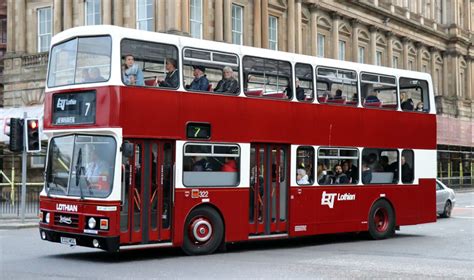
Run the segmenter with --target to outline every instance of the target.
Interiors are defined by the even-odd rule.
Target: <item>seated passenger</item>
[[[413,171],[407,162],[404,156],[401,157],[402,178],[402,182],[405,183],[410,183],[413,181],[414,177]]]
[[[104,81],[105,79],[101,76],[99,68],[95,67],[89,70],[89,82],[95,82]]]
[[[334,166],[334,170],[335,174],[333,177],[332,185],[333,184],[347,184],[349,183],[349,179],[346,174],[343,173],[342,166],[339,164],[338,164]]]
[[[297,100],[302,101],[304,101],[306,99],[305,92],[304,88],[300,87],[300,81],[297,77],[295,81],[296,87],[296,96]]]
[[[419,112],[423,112],[424,111],[424,107],[422,106],[424,106],[422,101],[421,101],[419,102],[418,102],[416,106],[415,111]]]
[[[84,68],[81,73],[81,78],[82,82],[90,82],[89,70],[85,68]]]
[[[371,93],[365,98],[365,102],[368,103],[375,103],[380,102],[380,101],[377,96],[377,92],[373,92]]]
[[[298,184],[303,185],[310,184],[308,175],[306,174],[306,170],[301,168],[299,169],[297,169],[297,174],[296,179]]]
[[[337,89],[334,96],[330,96],[329,99],[330,100],[338,100],[343,99],[342,95],[342,91],[343,90]]]
[[[208,91],[209,83],[209,82],[205,74],[205,67],[203,66],[193,66],[194,69],[193,74],[194,78],[190,85],[187,85],[186,88],[190,90],[201,91]]]
[[[239,91],[239,85],[238,81],[234,78],[234,73],[231,67],[227,66],[226,65],[223,69],[223,79],[219,81],[215,89],[214,88],[214,92],[233,93],[238,93]]]
[[[238,170],[236,160],[232,158],[226,157],[225,159],[225,163],[222,165],[221,170],[221,171],[228,172],[237,172]]]
[[[405,92],[401,92],[400,95],[401,109],[405,111],[413,111],[414,109],[414,103],[412,99],[411,98],[407,98],[407,93]]]
[[[129,54],[127,54],[124,58],[125,62],[122,69],[123,81],[126,85],[133,85],[144,86],[144,77],[143,73],[139,67],[135,63],[133,55]]]
[[[175,59],[171,58],[166,58],[166,62],[165,66],[167,73],[165,77],[165,79],[159,78],[157,77],[155,82],[159,87],[178,88],[179,82],[179,72],[177,68],[177,62]]]
[[[366,160],[363,160],[362,167],[362,183],[365,184],[369,184],[371,182],[372,178],[372,171],[370,169]]]
[[[193,159],[192,171],[212,171],[210,164],[205,157],[199,156],[195,156]]]

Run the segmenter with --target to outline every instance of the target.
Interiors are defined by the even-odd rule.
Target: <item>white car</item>
[[[448,187],[443,183],[439,180],[437,178],[436,183],[436,204],[437,214],[438,214],[442,217],[449,218],[451,215],[452,209],[454,208],[455,202],[455,195],[454,190]]]

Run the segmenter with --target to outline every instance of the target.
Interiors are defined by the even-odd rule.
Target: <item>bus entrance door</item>
[[[172,200],[173,172],[174,158],[174,143],[170,141],[153,141],[133,140],[135,154],[130,158],[124,158],[122,169],[123,171],[122,182],[124,190],[121,214],[121,243],[135,244],[139,243],[143,244],[170,240]]]
[[[251,158],[250,195],[249,200],[250,204],[249,215],[249,232],[251,236],[278,234],[287,233],[288,224],[287,220],[288,214],[288,170],[288,148],[286,145],[272,144],[252,144],[251,149]]]

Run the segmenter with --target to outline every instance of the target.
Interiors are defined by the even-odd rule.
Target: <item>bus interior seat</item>
[[[247,90],[249,91],[245,91],[245,94],[248,96],[262,96],[263,94],[263,90]]]
[[[207,91],[212,92],[213,90],[212,84],[210,83],[209,83]]]
[[[346,103],[346,99],[344,98],[337,98],[335,99],[328,99],[327,102],[328,103],[340,104],[344,104]]]
[[[144,82],[146,86],[156,86],[156,82],[155,84],[156,79],[154,78],[149,78],[144,81]]]
[[[382,107],[384,108],[395,109],[397,108],[397,104],[383,104]]]
[[[265,97],[269,97],[281,99],[285,98],[286,100],[286,94],[281,92],[282,93],[274,93],[266,94]]]
[[[346,101],[346,103],[344,104],[353,106],[357,105],[357,101]]]
[[[364,102],[364,106],[367,107],[376,107],[378,108],[382,106],[382,102]]]
[[[318,96],[318,102],[321,103],[326,103],[327,101],[327,96],[325,95],[321,96]]]

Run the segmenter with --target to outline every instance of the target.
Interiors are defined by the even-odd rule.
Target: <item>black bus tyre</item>
[[[184,238],[182,248],[187,255],[197,255],[210,254],[216,251],[222,245],[224,229],[223,222],[219,214],[213,209],[209,207],[201,207],[192,211],[186,219],[184,230]]]
[[[376,240],[389,238],[394,234],[395,230],[395,217],[393,209],[391,205],[387,201],[382,199],[375,202],[370,210],[368,222],[369,224],[369,234],[372,239]]]

